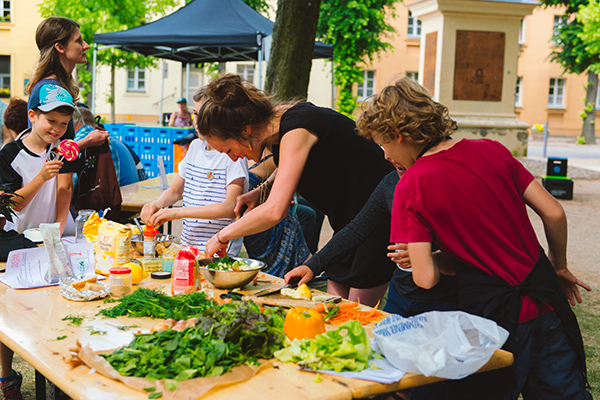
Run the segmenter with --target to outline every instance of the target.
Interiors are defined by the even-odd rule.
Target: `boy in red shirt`
[[[452,259],[459,286],[459,309],[494,320],[512,334],[505,347],[515,354],[513,369],[516,379],[516,387],[504,386],[487,390],[479,385],[462,385],[458,395],[462,398],[515,399],[522,393],[525,398],[554,399],[586,399],[592,397],[586,392],[585,359],[580,331],[566,298],[573,304],[581,301],[577,285],[591,291],[588,286],[570,273],[566,262],[567,221],[563,208],[511,154],[502,144],[488,139],[455,141],[449,137],[457,128],[446,107],[434,101],[425,89],[410,79],[404,77],[374,97],[357,123],[360,132],[381,145],[389,159],[404,173],[396,188],[392,216],[391,241],[407,243],[415,284],[429,289],[438,283],[440,272],[431,257],[432,242]],[[549,246],[549,259],[541,248],[527,213],[526,204],[542,218]]]

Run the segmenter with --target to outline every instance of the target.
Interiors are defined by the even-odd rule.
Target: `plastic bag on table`
[[[404,371],[451,379],[461,379],[475,372],[489,361],[494,352],[504,344],[509,335],[508,331],[497,325],[494,321],[459,311],[432,311],[408,318],[404,318],[398,315],[391,315],[376,325],[372,332],[381,352],[391,364]]]
[[[48,255],[49,261],[49,267],[44,278],[49,283],[58,283],[60,278],[73,276],[69,258],[64,245],[61,239],[60,230],[60,223],[42,223],[39,227],[43,239],[44,247]]]

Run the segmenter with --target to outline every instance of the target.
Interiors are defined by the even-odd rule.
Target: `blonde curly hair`
[[[387,143],[401,135],[409,143],[417,145],[428,144],[436,144],[448,139],[457,128],[456,122],[450,118],[448,108],[432,99],[428,91],[410,78],[405,77],[386,87],[379,93],[370,97],[366,103],[367,105],[357,122],[358,133],[368,138],[372,138],[376,134],[382,143]]]

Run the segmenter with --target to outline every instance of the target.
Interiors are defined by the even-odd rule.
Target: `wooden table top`
[[[143,186],[160,186],[161,184],[160,177],[149,179],[120,187],[122,199],[121,210],[129,212],[139,212],[144,205],[157,199],[161,195],[164,190],[157,188],[147,188]],[[168,173],[167,178],[168,184],[171,185],[179,173]]]
[[[88,302],[69,301],[61,296],[58,287],[23,290],[14,290],[0,283],[0,336],[0,340],[34,367],[39,372],[57,385],[69,396],[74,399],[104,400],[109,399],[147,399],[147,393],[135,391],[121,383],[105,377],[83,365],[72,369],[63,359],[76,344],[77,339],[90,336],[90,323],[99,321],[119,323],[127,327],[138,326],[130,330],[149,329],[157,322],[149,318],[129,318],[105,319],[95,315],[103,308],[112,307],[114,303],[105,304],[101,300]],[[409,373],[399,382],[392,384],[384,384],[368,381],[336,377],[322,374],[323,380],[319,383],[314,382],[314,373],[299,371],[294,364],[284,364],[274,359],[277,368],[264,369],[248,381],[209,392],[201,398],[209,400],[245,400],[249,398],[299,400],[303,399],[336,400],[367,397],[443,380],[439,378],[428,378],[418,374]],[[512,354],[499,349],[480,372],[510,366],[514,360]],[[171,281],[147,278],[137,286],[142,287],[169,290]],[[74,326],[63,320],[67,316],[86,317],[81,326]],[[61,341],[56,339],[65,336]]]

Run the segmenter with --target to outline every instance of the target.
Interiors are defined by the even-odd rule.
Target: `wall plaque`
[[[431,32],[426,35],[425,40],[424,72],[423,75],[423,86],[428,89],[432,96],[436,95],[435,94],[435,75],[436,65],[437,43],[437,32]]]
[[[466,31],[458,30],[456,34],[455,66],[453,100],[492,101],[501,101],[502,93],[503,70],[505,43],[505,32]]]

